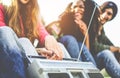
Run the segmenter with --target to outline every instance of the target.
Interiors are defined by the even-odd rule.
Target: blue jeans
[[[120,65],[115,57],[114,53],[109,50],[104,50],[102,51],[97,54],[97,58],[96,62],[98,66],[99,69],[105,68],[109,75],[113,78],[120,78]]]
[[[22,48],[19,47],[21,47],[18,41],[18,38],[11,28],[10,28],[6,26],[7,27],[3,26],[5,27],[0,27],[0,78],[26,78],[25,72],[25,68],[23,58],[21,52],[23,52]]]
[[[62,43],[63,43],[66,48],[67,49],[69,53],[72,58],[78,58],[82,44],[82,42],[79,42],[75,39],[76,38],[70,35],[66,35],[62,37],[58,40]],[[96,65],[95,61],[93,57],[85,45],[84,44],[81,55],[79,59],[79,60],[87,62],[92,62],[96,67]]]

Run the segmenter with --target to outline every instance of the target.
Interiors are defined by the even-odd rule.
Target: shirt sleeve
[[[39,24],[38,27],[39,35],[39,39],[38,39],[41,46],[43,46],[45,42],[45,38],[48,34],[49,36],[49,34],[45,28],[42,24]]]
[[[104,30],[102,30],[101,35],[96,38],[94,45],[95,52],[97,52],[97,53],[101,51],[106,49],[110,49],[110,46],[114,45],[112,43],[105,34]]]
[[[100,43],[96,40],[94,44],[95,55],[96,54],[99,52],[103,50],[111,48],[109,47],[111,46],[106,44]]]
[[[4,11],[3,7],[0,3],[0,28],[2,26],[6,26],[4,14],[5,14]]]

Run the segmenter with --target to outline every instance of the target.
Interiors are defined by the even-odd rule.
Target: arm
[[[115,52],[120,52],[120,48],[119,47],[111,46],[110,45],[110,49],[109,47],[110,51]]]
[[[85,43],[88,49],[89,49],[89,34],[87,32],[87,27],[85,23],[81,20],[75,20],[75,21],[78,25],[80,29],[80,30],[85,37],[86,35]]]
[[[103,50],[108,49],[112,52],[120,52],[120,48],[118,47],[117,47],[110,45],[106,45],[102,43],[100,43],[97,41],[96,40],[94,46],[95,52],[99,52]]]
[[[6,26],[4,18],[5,18],[4,15],[5,14],[4,11],[3,7],[0,3],[0,28],[2,26]]]
[[[101,30],[101,35],[98,37],[100,41],[101,39],[102,43],[109,45],[113,45],[113,44],[108,38],[105,34],[104,29]]]
[[[63,53],[61,48],[56,40],[53,36],[49,35],[45,37],[45,48],[48,50],[53,51],[53,53],[54,53],[52,57],[49,58],[52,59],[61,60],[63,57]]]
[[[104,30],[102,30],[102,34],[99,38],[99,41],[100,39],[103,43],[108,45],[109,46],[109,50],[112,52],[119,52],[119,50],[120,48],[113,45],[112,43],[105,34]]]
[[[53,53],[51,53],[51,55],[50,54],[46,55],[46,56],[48,59],[56,59],[56,60],[59,60],[63,58],[63,53],[61,47],[58,44],[57,40],[54,37],[48,34],[48,32],[45,30],[45,27],[42,25],[39,26],[39,33],[40,35],[39,35],[39,41],[40,41],[40,44],[44,45],[46,50],[48,50],[49,52],[52,51]],[[54,54],[53,54],[54,53]]]
[[[85,43],[88,49],[90,48],[89,41],[89,34],[86,32],[88,31],[87,26],[83,21],[81,18],[82,18],[81,14],[80,13],[76,13],[75,19],[74,20],[77,25],[78,25],[80,30],[85,37],[84,36],[85,40]]]
[[[88,49],[90,48],[89,41],[89,35],[87,35],[85,43]]]
[[[103,44],[103,43],[98,41],[98,39],[95,39],[95,42],[93,42],[94,46],[94,52],[97,53],[103,50],[108,49],[111,47],[108,45]]]
[[[108,49],[112,52],[119,52],[120,50],[120,48],[113,45],[110,40],[106,37],[104,33],[102,33],[102,35],[97,38],[96,38],[94,47],[95,47],[96,52],[103,51],[101,50]]]

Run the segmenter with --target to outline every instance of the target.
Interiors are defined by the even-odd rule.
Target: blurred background
[[[59,15],[63,12],[69,2],[73,1],[75,0],[38,0],[38,1],[40,5],[40,7],[41,15],[45,23],[45,25],[46,25],[52,22],[53,21],[57,20]],[[119,0],[109,0],[110,1],[112,1],[116,3],[118,7],[118,12],[115,18],[111,21],[106,23],[104,27],[105,27],[105,31],[107,36],[111,41],[114,45],[120,47],[120,4]],[[93,0],[97,3],[99,4],[97,5],[100,5],[106,1],[108,1],[108,0]]]

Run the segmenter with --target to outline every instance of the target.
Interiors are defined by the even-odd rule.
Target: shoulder
[[[4,11],[2,10],[4,10],[4,6],[0,3],[0,10]]]
[[[5,10],[3,5],[1,3],[0,5],[0,15],[4,15]]]

